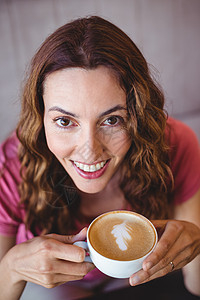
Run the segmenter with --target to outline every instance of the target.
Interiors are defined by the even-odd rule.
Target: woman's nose
[[[81,133],[81,137],[78,151],[79,151],[80,158],[83,162],[88,163],[93,163],[93,162],[98,160],[102,155],[103,151],[103,144],[102,144],[98,134],[98,132],[96,132],[96,130],[89,129]]]

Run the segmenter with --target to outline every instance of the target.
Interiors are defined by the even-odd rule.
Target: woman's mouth
[[[106,170],[109,164],[110,160],[111,159],[103,161],[102,161],[95,164],[85,164],[80,162],[74,161],[72,161],[72,163],[75,169],[78,173],[78,174],[84,178],[89,179],[94,179],[98,178],[103,175],[103,174]]]

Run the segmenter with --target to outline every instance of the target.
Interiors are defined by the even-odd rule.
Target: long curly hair
[[[22,179],[19,189],[22,203],[25,207],[26,211],[25,225],[35,234],[37,227],[44,232],[55,232],[64,233],[69,232],[73,226],[73,215],[76,211],[79,200],[78,192],[69,176],[58,161],[47,147],[43,124],[44,105],[43,100],[43,84],[46,77],[52,72],[66,68],[77,67],[88,69],[93,69],[100,65],[105,66],[113,71],[120,85],[127,94],[127,110],[128,116],[127,129],[132,141],[131,146],[122,165],[121,189],[134,210],[145,215],[150,218],[165,218],[169,209],[169,187],[172,180],[168,156],[168,150],[165,138],[165,130],[167,117],[163,109],[164,103],[164,96],[160,89],[151,77],[147,63],[141,52],[129,37],[117,27],[108,21],[95,15],[87,18],[77,19],[59,28],[45,40],[33,58],[30,67],[29,73],[24,88],[22,100],[21,115],[17,130],[17,135],[20,141],[19,156],[21,163],[21,173]]]

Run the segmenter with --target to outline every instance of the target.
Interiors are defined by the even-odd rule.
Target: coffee
[[[139,258],[145,255],[152,249],[155,244],[156,238],[156,234],[154,229],[151,223],[145,218],[135,213],[122,211],[117,211],[113,212],[110,212],[102,215],[93,222],[90,228],[88,235],[90,242],[92,246],[97,252],[106,257],[114,260],[127,261],[134,260]]]

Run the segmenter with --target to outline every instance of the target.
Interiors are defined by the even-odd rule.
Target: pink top
[[[19,207],[19,200],[18,185],[20,181],[20,163],[17,156],[17,152],[18,140],[15,133],[3,143],[0,148],[0,234],[8,236],[13,236],[17,235],[17,244],[33,237],[32,232],[26,232],[23,222],[25,211]],[[168,123],[170,127],[170,136],[169,140],[170,148],[171,166],[175,181],[175,205],[180,204],[186,201],[196,193],[200,187],[200,150],[198,141],[192,130],[187,126],[179,121],[169,118]],[[169,134],[169,130],[167,130],[167,135]]]

